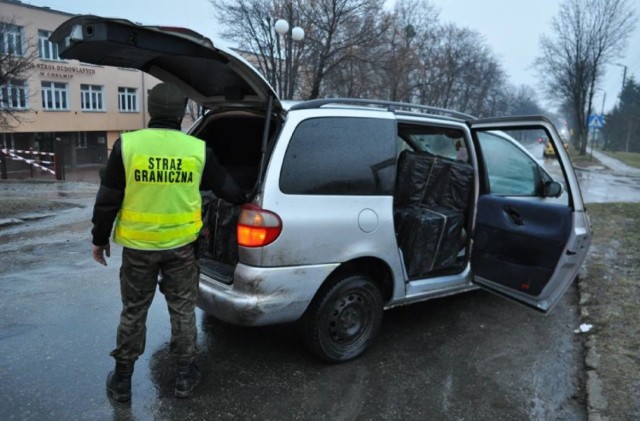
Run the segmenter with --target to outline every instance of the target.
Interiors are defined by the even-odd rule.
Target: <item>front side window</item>
[[[0,24],[0,52],[4,54],[20,56],[24,55],[24,51],[22,31],[22,27],[8,24]]]
[[[103,87],[98,85],[81,84],[81,107],[83,111],[104,111],[103,98]]]
[[[537,196],[539,189],[539,172],[537,163],[514,144],[515,140],[510,140],[506,134],[502,134],[487,132],[479,132],[478,137],[483,155],[489,182],[489,193],[499,195],[530,196]]]
[[[66,83],[52,82],[45,82],[41,82],[42,104],[43,109],[48,110],[69,110],[68,99],[68,86]]]
[[[13,81],[0,86],[0,109],[4,109],[23,110],[28,108],[27,96],[27,84],[23,81]]]
[[[58,45],[48,40],[51,32],[43,30],[38,30],[39,44],[39,56],[41,59],[54,60],[60,60],[58,53]]]
[[[289,194],[360,195],[383,195],[392,194],[396,159],[396,132],[394,120],[342,117],[328,117],[305,120],[297,127],[289,144],[283,163],[280,180],[280,187],[283,192]]]
[[[122,112],[137,112],[138,110],[137,89],[133,88],[123,87],[118,87],[119,111]]]

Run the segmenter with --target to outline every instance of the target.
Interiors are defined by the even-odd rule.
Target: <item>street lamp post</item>
[[[597,89],[602,91],[603,92],[603,96],[601,114],[602,118],[604,118],[604,113],[606,97],[606,91],[602,89]],[[596,139],[595,132],[592,138],[591,143],[591,147],[590,160],[592,160],[593,156],[593,154],[594,144]],[[593,131],[597,130],[598,136],[597,136],[599,141],[603,140],[602,132],[602,128],[598,128]]]
[[[627,66],[619,63],[614,63],[614,65],[618,66],[623,68],[624,71],[623,72],[622,89],[624,90],[626,79]]]
[[[293,42],[301,41],[304,37],[304,30],[300,27],[297,26],[290,29],[289,23],[293,18],[293,11],[290,4],[288,7],[289,17],[288,15],[289,21],[284,19],[280,19],[275,22],[275,29],[277,33],[283,37],[286,51],[285,62],[285,70],[284,81],[280,80],[281,86],[281,94],[283,94],[285,99],[290,99],[293,97],[295,81],[295,76],[293,72]]]

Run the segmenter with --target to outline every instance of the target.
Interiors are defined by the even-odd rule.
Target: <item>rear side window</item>
[[[290,142],[284,160],[280,180],[281,191],[288,194],[359,195],[383,195],[392,194],[396,162],[396,131],[394,121],[368,118],[334,117],[308,119],[302,122],[296,129]]]

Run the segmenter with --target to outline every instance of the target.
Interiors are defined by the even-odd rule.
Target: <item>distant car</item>
[[[546,158],[555,156],[556,154],[555,150],[552,143],[553,142],[547,141],[544,147],[543,152],[543,157]],[[568,143],[563,141],[562,143],[564,147],[565,151],[567,151],[568,153],[569,147]]]

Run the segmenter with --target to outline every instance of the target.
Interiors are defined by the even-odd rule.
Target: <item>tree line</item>
[[[632,77],[625,83],[619,98],[619,101],[612,111],[606,115],[606,121],[603,128],[603,136],[604,142],[603,149],[619,152],[640,152],[640,84]]]
[[[607,65],[619,60],[638,19],[628,0],[565,0],[560,5],[559,14],[552,20],[551,35],[541,37],[541,56],[536,60],[548,97],[555,99],[575,130],[573,142],[582,155],[586,154],[589,133],[588,122],[589,115],[596,114],[593,99],[604,77]]]
[[[427,0],[396,0],[392,9],[385,9],[385,0],[209,0],[223,27],[222,35],[250,59],[283,99],[312,99],[322,97],[370,98],[423,104],[456,110],[479,117],[546,113],[539,106],[534,88],[511,85],[499,59],[479,33],[471,29],[439,20],[439,11]],[[638,18],[629,0],[563,0],[559,5],[559,12],[552,22],[550,35],[540,37],[541,54],[535,62],[547,100],[554,100],[560,113],[574,130],[573,143],[584,155],[588,141],[587,117],[594,112],[593,99],[605,74],[606,66],[619,59]],[[16,38],[16,26],[10,17],[0,15],[0,130],[10,130],[20,122],[26,90],[20,89],[38,52],[34,42]],[[275,21],[282,18],[304,30],[304,36],[299,42],[275,32]],[[633,114],[613,112],[607,126],[636,127],[627,120]],[[628,137],[634,144],[632,132]]]
[[[239,50],[251,56],[251,60],[282,97],[300,99],[327,97],[369,98],[427,104],[437,107],[453,109],[478,116],[487,116],[541,113],[534,90],[527,86],[516,87],[510,84],[500,61],[478,32],[452,23],[441,23],[438,11],[426,0],[397,0],[392,10],[385,10],[383,0],[210,0],[223,26],[222,36],[237,45]],[[290,25],[303,27],[305,34],[302,40],[294,41],[275,32],[275,20],[285,18]],[[297,89],[291,89],[291,80]]]

